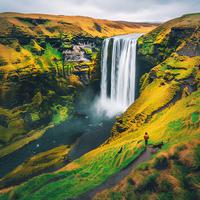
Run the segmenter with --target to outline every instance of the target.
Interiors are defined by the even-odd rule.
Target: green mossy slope
[[[21,165],[19,166],[10,173],[1,179],[0,180],[0,187],[2,187],[2,188],[18,184],[27,180],[44,172],[48,172],[53,171],[60,168],[69,162],[67,155],[70,150],[70,147],[66,146],[63,145],[52,149],[48,151],[37,154],[29,159]]]
[[[199,187],[200,182],[199,163],[200,156],[199,154],[200,148],[200,144],[199,140],[194,140],[190,142],[177,145],[163,152],[158,155],[150,162],[144,163],[138,166],[136,170],[135,170],[118,185],[113,188],[104,191],[96,195],[95,200],[99,200],[103,199],[107,200],[116,199],[128,199],[135,200],[144,199],[148,200],[152,199],[159,200],[170,200],[174,199],[179,200],[191,200],[200,198]]]
[[[13,189],[8,193],[1,196],[1,199],[18,199],[23,200],[30,199],[49,199],[60,200],[68,198],[74,198],[102,183],[108,177],[126,166],[138,156],[144,149],[143,134],[147,131],[150,136],[150,144],[154,144],[164,142],[164,149],[169,149],[173,145],[185,143],[192,139],[199,149],[199,127],[200,123],[199,116],[200,95],[199,90],[199,71],[200,57],[196,48],[192,53],[188,51],[191,40],[198,46],[198,42],[195,38],[199,33],[197,26],[193,28],[193,21],[196,26],[200,16],[198,15],[190,15],[176,19],[174,25],[168,22],[159,28],[160,31],[166,27],[170,27],[168,33],[176,26],[180,23],[187,25],[186,29],[192,25],[192,35],[186,37],[183,30],[182,42],[177,47],[176,43],[172,43],[169,49],[173,48],[174,50],[167,53],[165,48],[161,48],[159,53],[155,54],[146,53],[145,55],[141,55],[141,60],[148,61],[149,59],[151,64],[148,69],[148,73],[144,74],[141,80],[140,96],[127,110],[122,116],[117,117],[116,122],[112,130],[113,136],[109,139],[101,146],[67,165],[57,172],[36,177],[21,185]],[[164,180],[158,178],[163,171],[160,172],[160,163],[166,167],[166,163],[172,163],[172,167],[175,171],[175,176],[184,172],[187,177],[191,174],[191,184],[188,185],[195,190],[195,197],[197,196],[198,180],[194,179],[198,166],[199,154],[194,153],[197,162],[190,158],[188,162],[194,164],[193,169],[188,165],[185,172],[185,164],[181,164],[180,168],[173,163],[171,159],[156,157],[154,162],[153,167],[149,167],[146,174],[147,176],[145,180],[141,180],[141,184],[139,190],[144,191],[144,199],[155,195],[161,199],[163,192],[173,184],[171,180],[161,185],[164,188],[158,188],[157,184]],[[139,52],[148,45],[153,46],[155,41],[153,35],[160,37],[160,33],[156,30],[139,39]],[[181,177],[177,177],[174,183],[178,182],[178,193],[171,192],[169,195],[177,195],[181,197],[189,194],[185,186],[179,185],[185,183],[185,179]],[[122,199],[121,195],[121,191],[111,194],[111,199]],[[146,188],[153,182],[154,184],[150,191]],[[134,199],[135,192],[126,195],[132,195],[129,199]],[[162,42],[169,36],[164,34]],[[197,151],[192,148],[189,154]],[[176,33],[172,39],[176,40]],[[110,198],[110,194],[104,198]],[[192,145],[186,144],[187,148]],[[130,184],[134,183],[129,179]],[[150,45],[149,38],[152,40]]]
[[[156,24],[140,24],[116,22],[94,19],[86,17],[74,17],[34,14],[6,13],[1,13],[0,16],[0,110],[0,157],[10,153],[39,137],[50,127],[57,125],[73,117],[74,103],[78,95],[80,89],[86,86],[94,84],[99,81],[99,61],[102,38],[119,34],[125,34],[133,32],[147,32],[156,27]]]

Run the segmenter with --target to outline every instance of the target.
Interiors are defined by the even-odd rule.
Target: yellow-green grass
[[[13,142],[7,145],[2,147],[1,149],[0,147],[0,157],[6,156],[7,155],[13,152],[27,144],[30,143],[30,142],[35,140],[42,136],[46,131],[48,129],[53,127],[53,124],[49,124],[51,125],[44,127],[37,130],[31,130],[30,132],[26,132],[26,137],[24,137]],[[5,132],[4,133],[5,135]]]
[[[116,135],[124,131],[129,132],[136,130],[150,120],[154,114],[161,111],[172,104],[176,103],[176,101],[184,96],[190,95],[188,87],[198,87],[194,85],[199,82],[199,71],[198,67],[200,62],[200,56],[193,57],[181,56],[174,54],[165,60],[160,64],[151,69],[149,73],[144,75],[141,80],[142,84],[141,87],[140,96],[127,110],[117,121],[114,126],[112,132]],[[192,80],[190,83],[183,82],[190,78]],[[153,73],[154,77],[155,78],[151,78]],[[176,68],[176,74],[174,71]],[[121,128],[123,131],[120,131]]]
[[[179,80],[174,79],[162,85],[163,79],[165,75],[163,72],[162,65],[154,67],[154,69],[159,76],[150,83],[147,83],[142,91],[140,96],[136,101],[125,113],[121,118],[124,126],[128,128],[124,133],[114,135],[114,137],[105,142],[105,144],[81,157],[81,158],[71,163],[54,174],[42,175],[31,180],[13,190],[12,194],[18,195],[22,199],[26,199],[31,194],[33,199],[41,199],[51,195],[56,199],[62,199],[65,197],[74,197],[90,189],[103,182],[106,178],[120,170],[137,157],[143,150],[143,138],[144,132],[148,132],[150,136],[150,143],[164,142],[166,148],[167,148],[182,141],[187,141],[199,137],[199,111],[200,99],[199,90],[168,104],[174,97],[177,92],[181,92]],[[189,59],[189,63],[191,68],[195,69],[199,58],[195,57],[193,58],[186,58],[181,61],[184,62]],[[119,154],[118,153],[122,146],[123,152]],[[192,72],[190,74],[197,78]],[[173,57],[168,59],[170,62]],[[80,187],[73,187],[76,185]],[[31,193],[35,190],[34,194]],[[166,104],[167,106],[163,108]],[[40,184],[35,184],[39,182]]]
[[[0,132],[3,134],[0,134],[0,140],[6,143],[8,143],[10,142],[12,138],[19,137],[20,135],[24,135],[27,134],[28,131],[25,130],[24,125],[24,121],[22,117],[21,116],[22,113],[31,106],[33,106],[33,104],[29,104],[31,105],[24,105],[20,107],[12,109],[6,109],[0,108],[0,113],[8,118],[9,124],[8,122],[8,127],[2,126],[0,124]],[[34,111],[32,114],[34,115]]]
[[[198,14],[190,14],[174,19],[163,24],[152,31],[145,35],[144,35],[138,39],[138,54],[141,59],[146,61],[147,62],[152,66],[153,66],[160,63],[160,62],[164,60],[174,52],[178,51],[185,47],[188,42],[191,42],[190,47],[192,52],[193,47],[198,46],[199,31],[198,26],[199,28],[200,18],[200,13],[196,13]]]
[[[160,64],[154,68],[157,73],[157,76],[164,77],[164,75],[168,73],[169,74],[176,77],[174,78],[177,80],[186,79],[190,77],[192,75],[196,77],[197,80],[198,67],[200,62],[200,56],[191,57],[185,56],[181,56],[175,53],[165,60]]]
[[[95,72],[96,69],[98,56],[96,51],[92,52],[85,48],[86,53],[91,54],[91,61],[79,63],[78,62],[68,63],[64,63],[62,53],[45,40],[45,38],[56,38],[58,43],[60,40],[67,41],[67,44],[72,45],[72,39],[77,35],[93,37],[104,37],[135,32],[148,32],[158,25],[152,24],[140,24],[140,26],[133,24],[125,24],[121,22],[115,22],[104,20],[100,20],[84,17],[73,17],[46,15],[7,13],[2,13],[0,16],[0,33],[3,37],[0,42],[0,66],[1,79],[2,83],[0,89],[2,97],[6,96],[7,91],[12,92],[12,89],[15,89],[13,85],[13,80],[20,80],[27,77],[47,75],[51,74],[56,76],[61,87],[68,84],[77,87],[82,86],[81,80],[71,75],[68,79],[65,75],[69,70],[69,75],[77,70],[73,67],[78,66],[86,65],[89,67],[78,70],[82,72],[86,72],[91,75]],[[31,110],[30,116],[33,121],[39,120],[39,112],[33,102],[26,106],[19,106],[12,109],[8,109],[0,108],[0,112],[7,120],[8,126],[0,126],[0,139],[3,145],[7,145],[5,149],[1,149],[2,156],[6,154],[6,152],[12,152],[16,147],[15,143],[20,144],[19,147],[26,143],[25,141],[30,140],[25,137],[31,133],[24,127],[27,125],[21,115],[26,113]],[[52,121],[56,125],[62,122],[68,118],[69,111],[68,108],[56,109],[58,105],[54,105]],[[101,31],[97,30],[97,26],[101,27]],[[30,38],[28,43],[23,41]],[[9,151],[10,143],[12,147]],[[38,136],[31,137],[32,139]],[[33,130],[32,133],[37,131]]]
[[[0,45],[0,61],[2,61],[0,71],[2,72],[4,80],[14,75],[18,77],[23,75],[47,73],[55,69],[58,74],[62,74],[62,54],[53,48],[50,44],[46,44],[46,48],[41,47],[37,40],[39,38],[44,38],[50,37],[57,38],[58,40],[63,39],[67,39],[70,44],[74,36],[79,35],[97,37],[95,36],[101,37],[138,32],[147,32],[158,26],[154,24],[144,24],[136,25],[133,23],[129,24],[125,24],[122,22],[113,22],[111,21],[94,19],[86,17],[80,17],[60,16],[33,14],[5,13],[0,13],[0,19],[1,23],[0,28],[0,32],[5,37]],[[25,45],[21,45],[19,41],[22,36],[25,38],[32,37],[29,44]],[[87,53],[91,54],[92,60],[96,60],[96,54],[91,52],[87,49],[85,49]],[[102,31],[96,31],[95,25],[102,26]],[[6,43],[4,40],[8,38],[14,39]],[[54,31],[48,31],[48,29],[52,29]],[[92,65],[96,65],[95,61]]]
[[[1,58],[3,58],[8,63],[1,67],[0,71],[2,72],[2,84],[0,88],[2,97],[8,90],[12,90],[13,85],[9,85],[13,82],[9,80],[9,78],[16,77],[20,79],[34,74],[38,76],[50,73],[51,70],[55,72],[57,75],[62,76],[63,72],[61,57],[61,53],[56,49],[52,47],[48,42],[42,55],[38,55],[32,52],[32,48],[37,48],[39,52],[42,48],[36,42],[35,40],[32,40],[31,44],[21,47],[20,53],[13,49],[5,45],[0,45],[0,50],[2,50]],[[39,137],[38,130],[43,129],[45,130],[45,127],[37,127],[31,131],[26,128],[26,123],[22,116],[23,114],[30,113],[31,119],[33,121],[39,121],[40,116],[39,109],[41,112],[41,105],[44,100],[50,100],[52,97],[51,93],[46,96],[42,96],[41,92],[39,90],[34,96],[31,101],[32,102],[27,102],[22,105],[7,109],[0,107],[0,114],[6,118],[7,122],[7,126],[0,125],[0,140],[4,146],[0,150],[0,156],[3,156],[8,153],[15,149],[17,145],[21,147],[28,142]],[[57,109],[50,109],[51,104],[49,107],[48,112],[52,110],[54,113],[51,121],[55,124],[59,124],[68,118],[68,112],[69,108],[67,107],[61,110]],[[67,84],[67,80],[58,79],[61,88],[62,86],[62,81],[65,86]],[[56,101],[54,96],[54,101],[57,107],[61,106]],[[49,113],[45,112],[41,114],[46,113],[48,118]],[[36,136],[33,136],[33,133],[36,133]]]
[[[35,195],[31,195],[33,199],[41,199],[45,192],[45,196],[48,191],[52,194],[47,194],[49,199],[62,199],[65,197],[73,197],[87,190],[88,190],[104,181],[107,177],[123,168],[132,160],[136,157],[143,151],[143,147],[139,144],[130,143],[123,145],[123,154],[117,154],[120,148],[120,144],[118,147],[112,147],[108,149],[106,148],[100,148],[91,153],[87,156],[87,155],[78,160],[74,163],[72,163],[66,168],[59,170],[59,172],[52,174],[48,174],[37,177],[30,180],[30,181],[37,182],[37,184],[32,185],[32,183],[25,184],[24,187],[29,187],[24,190],[28,189],[27,194],[31,191],[40,189],[49,182],[48,190],[46,187],[45,191],[42,191]],[[73,165],[78,165],[79,167],[75,169],[69,170]],[[98,152],[99,156],[96,156]],[[88,156],[91,158],[88,160]],[[79,187],[73,187],[77,185]],[[138,146],[140,148],[135,148]]]
[[[34,96],[32,100],[29,104],[25,104],[21,106],[16,107],[12,109],[6,109],[0,108],[0,113],[7,118],[7,126],[0,125],[0,139],[2,143],[0,150],[0,158],[22,147],[30,142],[39,138],[50,128],[61,123],[69,118],[69,112],[71,112],[72,106],[73,96],[61,96],[62,106],[59,102],[55,97],[55,92],[49,90],[47,96],[42,96],[40,92],[37,92]],[[41,124],[37,127],[31,129],[27,129],[25,123],[22,113],[29,113],[31,123],[37,122],[45,117],[51,117],[52,119],[47,123],[45,125]],[[38,108],[42,106],[43,101],[46,101],[46,99],[50,99],[52,98],[54,99],[53,104],[49,104],[49,108],[47,112],[41,113]]]
[[[31,137],[32,139],[33,133],[39,132],[38,133],[43,129],[44,130],[47,128],[43,127],[37,127],[40,129],[36,130],[26,130],[25,126],[25,122],[22,116],[23,113],[29,112],[32,119],[32,121],[37,121],[39,116],[38,115],[38,108],[42,103],[45,97],[42,96],[40,92],[37,92],[32,99],[33,100],[29,103],[25,104],[24,105],[12,108],[13,109],[0,108],[0,114],[6,117],[8,125],[6,126],[0,125],[0,140],[4,143],[8,145],[10,143],[22,138],[24,136],[28,136],[30,140]],[[4,153],[0,153],[1,157]],[[17,142],[20,147],[21,145]],[[40,134],[35,134],[38,135],[42,135]],[[5,147],[5,149],[7,148],[9,147]],[[1,152],[2,148],[0,151]]]
[[[183,77],[191,77],[198,80],[196,65],[199,61],[199,58],[184,58],[182,61],[180,60],[173,65],[175,58],[173,55],[167,60],[173,68],[182,64],[186,67],[190,66],[193,70],[188,70],[186,76],[182,71],[185,69],[180,69],[180,76],[178,80],[174,77],[167,79],[162,65],[155,67],[150,73],[146,75],[146,82],[141,92],[140,96],[133,105],[132,104],[122,117],[118,118],[113,130],[114,136],[108,140],[100,147],[88,153],[64,167],[56,173],[42,175],[34,178],[23,184],[15,188],[10,193],[2,195],[0,199],[18,199],[22,200],[29,199],[31,194],[31,199],[52,199],[59,200],[69,198],[76,197],[100,184],[110,176],[129,164],[132,161],[144,150],[143,138],[144,132],[148,132],[150,136],[150,143],[164,142],[164,148],[168,148],[172,145],[192,139],[199,138],[199,106],[200,100],[199,89],[190,94],[183,95],[182,89],[183,85],[179,80]],[[150,76],[153,71],[159,76],[151,80]],[[180,98],[174,99],[178,93]],[[168,69],[172,74],[172,69]],[[157,177],[156,173],[153,179]],[[186,59],[187,63],[183,63]],[[121,153],[119,153],[121,148]]]
[[[94,197],[95,200],[106,199],[104,200],[113,199],[148,199],[146,200],[155,199],[163,199],[167,200],[176,199],[191,200],[200,198],[199,190],[200,178],[199,179],[200,156],[199,152],[200,148],[200,138],[185,142],[180,142],[157,155],[154,159],[149,162],[144,163],[138,166],[136,170],[135,170],[114,187],[103,191],[98,194]]]
[[[175,27],[188,28],[194,28],[198,26],[200,22],[200,13],[195,13],[197,14],[192,14],[184,15],[181,17],[174,19],[171,20],[166,23],[163,24],[158,27],[151,32],[150,32],[144,36],[145,37],[139,39],[139,44],[144,44],[145,41],[142,39],[147,39],[155,44],[159,44],[163,43],[167,36],[171,30],[171,29]]]
[[[58,74],[62,70],[61,53],[59,52],[49,44],[47,44],[43,54],[41,55],[37,55],[32,52],[32,48],[33,48],[31,44],[23,47],[21,45],[21,50],[22,51],[18,52],[14,49],[5,45],[0,45],[0,51],[4,52],[1,56],[0,55],[1,59],[5,60],[7,64],[2,66],[0,70],[3,74],[3,79],[6,80],[10,77],[14,75],[18,77],[22,77],[26,75],[33,74],[38,74],[47,73],[51,71],[53,69],[55,69]],[[37,46],[41,47],[37,44]],[[56,58],[56,63],[55,61]]]
[[[60,199],[78,196],[80,194],[90,189],[103,182],[107,177],[123,168],[135,158],[143,149],[143,138],[144,132],[148,131],[150,136],[150,143],[156,143],[162,141],[169,146],[175,144],[186,141],[200,137],[199,136],[199,118],[194,120],[192,119],[194,114],[199,112],[199,102],[200,100],[199,91],[198,91],[191,94],[191,95],[180,100],[170,107],[164,110],[160,113],[155,114],[150,121],[142,126],[136,131],[127,133],[126,132],[117,136],[112,140],[98,148],[86,154],[79,159],[74,161],[56,173],[52,174],[44,175],[34,178],[26,183],[14,189],[12,193],[16,195],[21,199],[26,199],[31,194],[32,199],[42,199],[49,196],[49,198]],[[121,147],[123,147],[122,154],[118,153]],[[78,186],[80,187],[73,187]]]
[[[18,184],[23,181],[27,180],[28,178],[33,177],[40,174],[44,172],[48,172],[50,170],[55,170],[58,168],[62,167],[67,161],[67,155],[70,150],[70,147],[66,146],[63,145],[50,150],[45,152],[40,153],[30,158],[11,172],[5,176],[1,179],[0,180],[0,187],[10,186],[11,185]]]
[[[133,23],[127,23],[111,21],[107,20],[95,19],[89,17],[71,16],[62,16],[38,14],[31,14],[9,13],[2,13],[0,16],[0,20],[4,23],[1,23],[1,32],[5,35],[9,34],[11,30],[13,24],[16,26],[17,30],[25,34],[33,36],[37,36],[39,35],[53,37],[57,37],[64,33],[70,35],[82,34],[85,35],[90,35],[94,37],[109,37],[115,35],[125,34],[132,33],[141,33],[148,32],[157,26],[157,24],[142,24],[142,23],[138,25]]]

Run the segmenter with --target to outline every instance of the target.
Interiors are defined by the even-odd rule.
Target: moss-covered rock
[[[185,15],[179,18],[174,19],[168,22],[163,24],[148,34],[144,35],[138,39],[137,50],[137,68],[136,70],[137,74],[137,78],[136,82],[139,84],[141,76],[145,73],[150,71],[154,67],[157,65],[162,65],[164,69],[168,69],[171,65],[170,59],[174,60],[174,62],[176,58],[194,58],[200,56],[198,36],[199,38],[199,32],[200,32],[198,27],[200,22],[200,14],[196,13],[198,14],[193,14]],[[182,63],[176,63],[175,65],[180,68],[182,67]],[[137,88],[137,97],[139,93],[139,89],[141,86]],[[189,59],[186,63],[190,65]],[[173,56],[175,52],[178,56]]]

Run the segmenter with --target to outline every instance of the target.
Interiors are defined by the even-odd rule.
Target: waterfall
[[[100,97],[97,104],[97,111],[111,117],[122,112],[126,110],[130,104],[134,102],[135,94],[135,85],[136,63],[136,46],[137,40],[140,34],[132,34],[130,35],[125,35],[108,38],[103,41],[102,53],[101,68],[101,90]]]

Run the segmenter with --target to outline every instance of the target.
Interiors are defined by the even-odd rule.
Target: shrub
[[[159,173],[155,173],[153,174],[148,176],[142,181],[144,182],[140,182],[142,183],[137,187],[136,191],[141,192],[148,190],[149,191],[155,191],[157,186],[159,185],[157,184],[156,180],[159,175]]]
[[[111,192],[110,197],[111,200],[122,200],[122,196],[121,192]]]
[[[198,170],[200,169],[200,144],[198,144],[194,149],[194,161],[195,169]]]
[[[134,191],[132,186],[131,185],[128,185],[127,189],[126,187],[126,195],[125,199],[128,200],[136,200],[136,198],[137,200],[136,195]]]
[[[158,193],[158,198],[156,199],[161,200],[172,200],[173,198],[173,194],[171,192],[165,193],[167,192],[161,192],[163,193]]]
[[[200,177],[195,175],[196,174],[190,174],[185,177],[185,182],[188,184],[186,185],[187,189],[188,189],[194,192],[198,190],[198,186],[200,183]]]
[[[150,192],[146,192],[141,194],[140,195],[139,200],[148,200],[152,198],[149,196],[151,196]]]
[[[171,192],[173,189],[172,185],[168,180],[164,179],[165,180],[162,180],[159,186],[160,191],[163,192]]]
[[[197,198],[196,199],[194,193],[193,193],[189,191],[188,193],[188,191],[184,189],[182,189],[178,190],[178,191],[174,193],[174,197],[176,197],[173,199],[178,200],[196,200]]]
[[[174,152],[170,155],[170,159],[178,160],[179,158],[179,152],[186,149],[187,148],[186,145],[182,144],[184,145],[180,145],[175,148]]]
[[[128,184],[131,185],[135,185],[135,182],[130,176],[127,180]]]
[[[156,157],[156,158],[153,164],[153,167],[159,170],[166,169],[167,168],[169,163],[168,164],[168,159],[164,156],[159,156],[161,157]]]
[[[149,163],[145,162],[140,164],[139,164],[137,168],[139,170],[144,170],[142,171],[147,170],[149,169]]]

